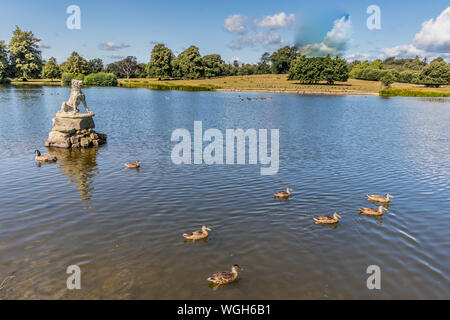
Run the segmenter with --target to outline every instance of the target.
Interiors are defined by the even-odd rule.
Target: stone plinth
[[[52,130],[62,132],[70,132],[74,130],[93,129],[95,128],[95,124],[93,120],[94,114],[93,112],[86,113],[82,113],[70,114],[59,111],[53,119],[53,126]]]
[[[98,146],[106,143],[107,138],[106,134],[98,133],[94,131],[95,125],[93,118],[94,114],[93,112],[83,113],[67,113],[60,110],[53,119],[53,127],[45,144],[47,147],[70,148],[86,148],[94,146]]]

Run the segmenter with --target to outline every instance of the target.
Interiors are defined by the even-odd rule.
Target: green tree
[[[417,83],[423,84],[428,87],[438,87],[441,85],[445,85],[450,84],[450,65],[446,63],[443,58],[436,58],[429,64],[422,69],[418,77],[413,81]]]
[[[42,66],[41,52],[39,49],[39,43],[40,39],[35,38],[34,34],[30,31],[22,31],[17,25],[9,44],[10,60],[13,66],[14,74],[16,76],[26,79],[39,76]]]
[[[390,70],[386,70],[385,72],[384,70],[382,77],[381,75],[380,81],[381,81],[383,86],[387,88],[389,88],[395,81],[396,80],[392,71]]]
[[[211,54],[203,57],[204,75],[204,76],[209,77],[215,77],[224,75],[225,69],[225,63],[222,59],[220,55],[216,54]]]
[[[51,57],[45,64],[42,70],[42,75],[41,73],[42,78],[49,79],[56,79],[61,78],[61,74],[62,74],[61,70],[54,57]]]
[[[103,62],[101,59],[97,58],[95,59],[93,59],[89,60],[87,65],[88,69],[88,73],[98,73],[103,71],[104,69]]]
[[[63,72],[77,75],[80,74],[85,75],[89,73],[88,62],[85,58],[80,56],[77,52],[74,51],[68,59],[67,61],[60,65]]]
[[[304,83],[317,83],[320,81],[327,81],[327,83],[332,84],[336,81],[347,81],[349,74],[347,64],[344,59],[337,57],[333,59],[329,56],[325,57],[317,57],[307,58],[304,56],[299,56],[292,62],[288,77],[289,80],[298,80]]]
[[[256,67],[254,65],[248,64],[243,64],[239,69],[238,71],[238,75],[242,76],[243,75],[251,75],[256,73]]]
[[[270,54],[267,52],[265,52],[261,57],[256,67],[256,74],[269,74],[271,73],[270,58]]]
[[[9,70],[8,51],[6,45],[4,41],[0,41],[0,79],[5,79],[9,74]]]
[[[285,46],[272,54],[270,58],[271,64],[272,73],[279,74],[283,74],[288,73],[291,63],[298,55],[298,50],[294,45],[293,47]]]
[[[181,53],[174,61],[174,66],[177,71],[177,76],[188,79],[196,79],[200,78],[204,75],[204,71],[203,62],[201,55],[200,55],[198,47],[194,46],[190,46],[190,47]]]
[[[134,73],[134,78],[146,78],[147,76],[146,67],[147,69],[147,64],[143,63],[139,63],[136,68],[136,69]]]
[[[147,66],[146,71],[149,77],[161,78],[170,77],[172,76],[172,61],[174,56],[171,50],[163,44],[158,44],[153,47],[149,64]]]

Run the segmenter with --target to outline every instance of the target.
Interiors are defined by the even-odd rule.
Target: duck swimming
[[[126,163],[125,166],[126,168],[133,169],[140,168],[140,161],[136,161],[135,163]]]
[[[287,186],[286,191],[281,191],[274,194],[275,198],[289,198],[291,194],[291,191],[295,191],[292,188],[288,187]]]
[[[372,208],[359,208],[360,214],[365,215],[375,216],[379,216],[383,215],[383,212],[388,210],[384,207],[379,205],[378,210],[376,210]]]
[[[57,161],[57,157],[49,154],[41,154],[39,150],[35,150],[35,154],[36,154],[35,160],[39,162],[55,162]]]
[[[212,231],[212,229],[211,229],[205,225],[203,225],[201,230],[192,232],[193,233],[184,233],[183,236],[184,237],[189,240],[198,240],[202,239],[207,238],[209,234],[208,231]]]
[[[224,284],[228,284],[235,281],[236,280],[238,276],[238,272],[236,272],[240,269],[239,265],[236,264],[232,266],[231,271],[232,272],[225,271],[213,274],[211,277],[207,278],[207,280],[219,286]]]
[[[313,218],[313,219],[315,222],[315,224],[334,224],[339,222],[340,221],[338,220],[343,218],[336,212],[335,211],[332,217],[328,216],[321,216]]]
[[[367,200],[376,202],[381,203],[388,203],[390,202],[390,198],[394,198],[393,197],[391,194],[387,193],[384,197],[380,195],[367,195]]]

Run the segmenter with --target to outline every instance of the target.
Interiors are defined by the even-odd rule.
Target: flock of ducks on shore
[[[238,278],[238,271],[242,268],[236,264],[231,267],[231,271],[224,271],[216,273],[206,279],[213,283],[216,289],[221,285],[232,283]],[[194,241],[205,239],[209,236],[209,231],[213,230],[204,224],[200,230],[182,234],[182,236],[187,240]],[[319,216],[313,218],[315,224],[319,224],[328,225],[337,224],[342,217],[336,212],[331,216]],[[373,208],[360,208],[359,213],[363,215],[374,216],[381,216],[387,209],[382,205],[380,205],[377,210]],[[389,193],[384,196],[378,195],[367,195],[367,200],[380,204],[388,204],[393,196]],[[47,163],[56,162],[57,158],[49,154],[41,154],[39,150],[35,150],[36,155],[35,160],[39,162]],[[292,188],[287,187],[285,191],[280,191],[273,194],[275,199],[289,199],[293,190]],[[141,164],[139,160],[134,163],[126,163],[124,168],[133,169],[139,169]]]

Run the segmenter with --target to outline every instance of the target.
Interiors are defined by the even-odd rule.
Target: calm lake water
[[[14,275],[0,291],[0,299],[265,299],[450,298],[450,186],[450,99],[384,98],[373,96],[302,96],[287,94],[162,92],[143,89],[107,88],[84,88],[88,104],[95,112],[96,130],[108,134],[108,145],[99,148],[81,151],[51,150],[60,160],[55,164],[37,166],[33,152],[36,148],[46,152],[44,144],[51,127],[51,121],[62,102],[68,99],[70,89],[57,87],[0,88],[0,280]],[[204,129],[251,128],[280,128],[280,169],[276,176],[260,176],[260,165],[173,165],[170,156],[174,143],[169,140],[174,129],[185,128],[192,132],[194,120],[202,120]],[[365,193],[389,193],[395,196],[387,213],[381,218],[359,216],[358,207],[376,207],[365,199]],[[213,273],[229,269],[235,263],[244,268],[237,283],[212,290],[205,279]],[[81,290],[66,290],[66,267],[74,264],[82,267]],[[213,228],[208,241],[185,243],[181,233],[199,229],[203,223]],[[336,228],[314,225],[312,217],[338,211],[343,218]],[[381,269],[381,290],[367,290],[368,265],[378,265]],[[288,186],[295,189],[290,200],[274,200],[272,194]],[[143,167],[138,171],[124,169],[123,163],[140,159]],[[270,100],[241,102],[238,97],[274,97]]]

